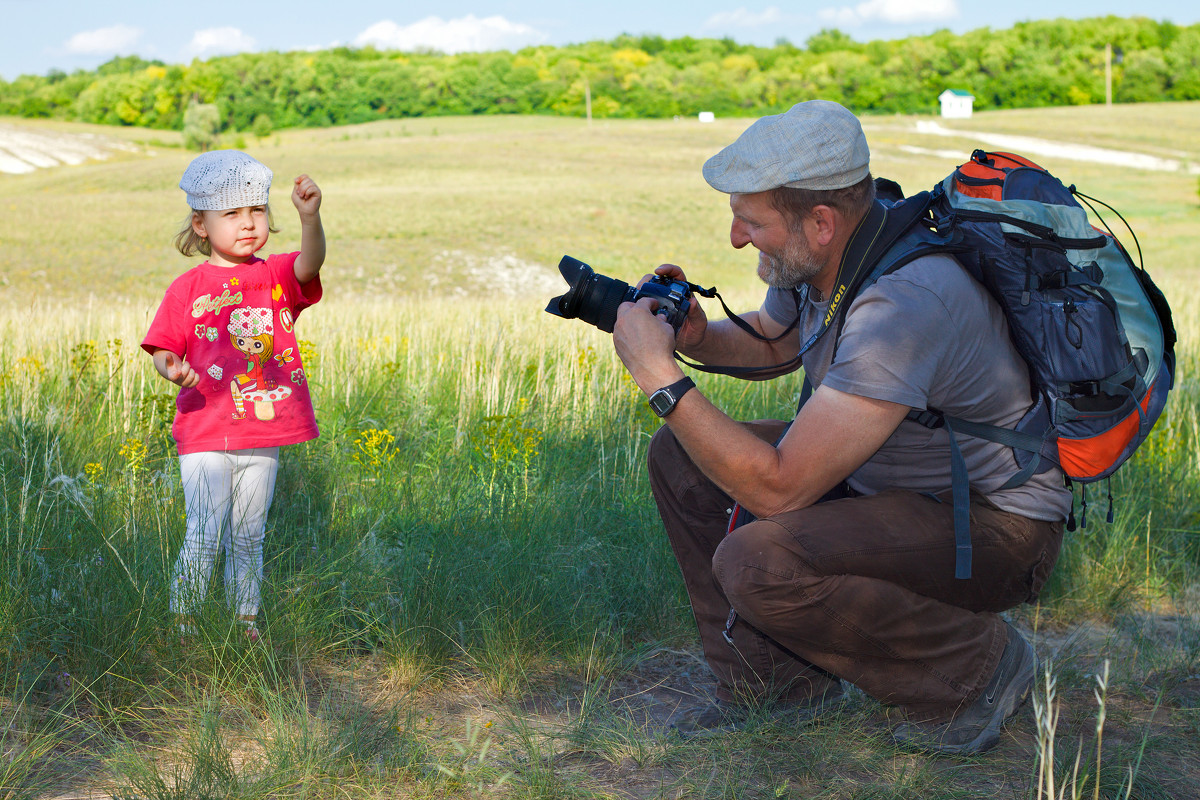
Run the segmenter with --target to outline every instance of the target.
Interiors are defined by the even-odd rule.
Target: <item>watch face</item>
[[[652,410],[660,417],[664,416],[674,407],[675,399],[666,389],[660,389],[653,394],[649,399],[649,404]]]

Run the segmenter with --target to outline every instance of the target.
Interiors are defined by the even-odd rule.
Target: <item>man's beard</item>
[[[819,274],[823,265],[817,262],[812,253],[805,245],[799,235],[792,234],[788,239],[782,251],[777,254],[760,252],[758,270],[759,278],[772,287],[782,289],[795,289],[807,283]]]

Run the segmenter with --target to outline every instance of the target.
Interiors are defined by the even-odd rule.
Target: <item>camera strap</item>
[[[799,321],[798,315],[786,329],[779,336],[769,338],[764,336],[729,308],[722,297],[715,288],[705,289],[697,285],[688,283],[693,293],[708,298],[714,298],[719,301],[728,319],[752,337],[764,342],[773,343],[782,339],[795,329]],[[793,290],[797,295],[797,308],[799,308],[799,298],[801,293],[797,290]]]
[[[924,208],[916,214],[901,214],[898,219],[891,219],[890,209],[877,200],[865,216],[860,220],[843,253],[835,283],[836,288],[820,326],[801,346],[796,356],[778,364],[752,367],[725,365],[703,365],[686,360],[676,352],[674,357],[683,364],[703,372],[739,376],[769,375],[792,368],[799,364],[804,354],[827,332],[834,322],[842,317],[839,313],[856,295],[868,275],[891,246],[923,212]],[[799,323],[801,307],[811,287],[807,285],[796,291],[797,311],[796,316],[786,330],[777,337],[769,338],[764,336],[739,316],[733,313],[714,289],[704,290],[690,284],[694,292],[706,297],[716,297],[720,302],[728,318],[744,331],[757,340],[769,343],[777,342],[792,332]]]

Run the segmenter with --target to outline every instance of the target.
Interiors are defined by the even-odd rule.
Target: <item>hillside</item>
[[[756,289],[743,268],[747,257],[728,247],[728,205],[700,177],[700,164],[748,125],[747,118],[720,118],[709,126],[692,120],[598,121],[532,116],[431,118],[279,133],[265,139],[226,137],[221,146],[241,146],[270,164],[278,179],[306,171],[319,179],[328,199],[326,215],[330,244],[327,278],[340,294],[490,294],[501,291],[542,296],[546,280],[557,281],[554,265],[567,252],[607,273],[634,278],[661,261],[704,266],[704,283]],[[180,147],[178,134],[139,129],[0,119],[0,152],[9,160],[28,157],[2,143],[6,131],[47,142],[38,158],[44,159],[57,143],[103,148],[107,159],[0,176],[0,238],[4,242],[1,296],[28,293],[65,298],[90,294],[89,276],[104,275],[106,297],[152,298],[187,262],[169,243],[186,210],[177,183],[192,153]],[[1019,150],[1119,208],[1140,234],[1150,270],[1198,263],[1184,241],[1194,232],[1200,150],[1192,134],[1200,120],[1200,102],[985,112],[969,120],[941,121],[901,114],[864,117],[876,174],[896,179],[909,191],[930,186],[977,147]],[[294,212],[284,201],[272,248],[297,245]]]

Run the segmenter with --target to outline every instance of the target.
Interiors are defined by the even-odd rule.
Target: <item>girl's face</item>
[[[247,337],[231,336],[231,341],[236,348],[248,356],[262,356],[271,352],[271,338],[266,336],[254,337]]]
[[[197,211],[192,216],[192,226],[196,234],[209,240],[212,252],[208,262],[220,266],[233,266],[244,263],[266,244],[269,236],[269,226],[266,206],[249,206],[234,209]]]

